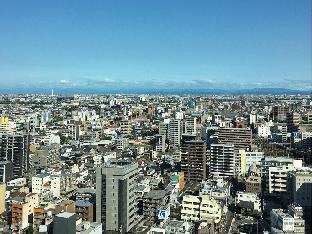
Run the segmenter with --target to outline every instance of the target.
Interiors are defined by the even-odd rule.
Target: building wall
[[[128,164],[122,165],[118,163],[114,165],[112,164],[97,168],[96,173],[97,173],[96,182],[96,221],[103,223],[103,231],[117,231],[122,229],[122,232],[127,232],[136,224],[137,218],[136,216],[137,212],[135,188],[138,170],[138,166],[135,164]]]
[[[207,175],[207,167],[206,163],[207,159],[207,155],[206,150],[207,152],[206,142],[202,141],[198,141],[194,140],[196,141],[189,141],[183,142],[182,146],[181,147],[181,170],[184,174],[185,179],[188,181],[196,181],[201,182],[201,181],[206,179]]]
[[[234,151],[234,147],[233,145],[221,144],[212,144],[210,148],[210,174],[214,176],[218,176],[225,177],[234,176],[235,174],[235,165],[236,159]]]
[[[5,200],[6,184],[4,183],[0,183],[0,214],[4,213],[5,209],[6,211],[5,204]]]

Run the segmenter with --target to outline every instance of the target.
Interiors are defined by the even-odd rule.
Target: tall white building
[[[184,132],[187,134],[196,134],[196,117],[188,116],[186,116],[185,121],[185,127]]]
[[[269,180],[268,178],[269,186],[269,193],[272,194],[286,193],[287,191],[287,175],[290,171],[294,170],[294,166],[291,164],[289,165],[287,165],[275,167],[269,167]]]
[[[234,151],[234,145],[224,144],[211,144],[210,151],[210,167],[209,173],[214,176],[219,177],[225,177],[234,176],[235,174],[235,169],[236,157]]]
[[[282,181],[283,181],[288,178],[287,177],[287,173],[292,167],[292,171],[293,169],[302,167],[302,160],[294,160],[293,158],[281,157],[264,157],[261,161],[261,176],[265,185],[265,192],[268,193],[272,193],[273,191],[273,185],[275,186],[279,185],[282,187],[284,186]],[[277,187],[275,192],[282,192],[280,187]],[[286,174],[281,171],[281,170],[285,169]],[[270,188],[270,184],[271,186],[271,191]],[[283,180],[281,179],[284,178]],[[276,181],[274,180],[277,179]]]
[[[255,124],[257,121],[257,114],[250,114],[249,117],[249,124]]]
[[[171,146],[179,147],[181,142],[182,132],[183,134],[182,124],[181,120],[173,119],[171,119],[169,123],[168,130],[168,134],[169,142]]]
[[[159,134],[155,136],[156,138],[156,149],[154,149],[158,152],[162,152],[164,153],[166,149],[166,143],[165,141],[166,137],[165,135],[161,135]]]
[[[51,175],[45,174],[38,174],[40,175],[33,176],[32,179],[32,192],[35,193],[39,194],[43,192],[44,185],[49,182],[51,181],[50,176]]]
[[[57,198],[61,197],[62,194],[65,194],[70,192],[76,188],[76,182],[74,174],[65,172],[62,172],[56,175],[51,175],[51,191],[53,195],[53,197],[57,197]]]
[[[271,131],[270,126],[269,126],[262,124],[258,126],[257,127],[257,135],[260,137],[267,138],[271,135]]]
[[[240,167],[239,172],[241,175],[245,175],[247,173],[251,166],[255,165],[253,164],[260,166],[261,162],[261,160],[264,156],[263,152],[257,151],[253,151],[239,150],[238,155],[240,163]]]

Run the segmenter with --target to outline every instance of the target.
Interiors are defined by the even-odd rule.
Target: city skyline
[[[234,87],[238,89],[255,88],[288,88],[300,90],[311,89],[311,4],[309,0],[297,1],[279,1],[199,1],[195,3],[186,1],[154,2],[138,1],[134,2],[96,1],[88,4],[82,1],[43,3],[36,1],[19,2],[15,1],[3,2],[0,11],[0,31],[2,35],[0,39],[0,77],[3,82],[2,88],[36,88],[40,87],[53,88],[76,88],[83,87],[91,90],[105,88],[117,89],[154,87],[159,89],[166,88],[196,88],[229,89]]]

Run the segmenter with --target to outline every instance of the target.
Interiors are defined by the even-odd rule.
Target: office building
[[[79,122],[74,120],[70,120],[68,124],[67,124],[69,135],[73,140],[79,140],[80,134],[80,126]]]
[[[96,169],[96,221],[103,224],[103,228],[104,232],[117,232],[119,231],[123,233],[129,232],[135,225],[137,221],[137,209],[135,187],[136,189],[136,181],[138,173],[138,165],[127,161],[112,161]]]
[[[287,210],[277,209],[273,209],[270,214],[271,226],[271,233],[275,234],[280,233],[297,233],[299,234],[310,233],[309,230],[305,229],[306,228],[305,221],[302,217],[303,215],[303,209],[298,204],[294,203],[293,203],[289,205]]]
[[[60,148],[58,144],[53,144],[49,146],[42,146],[38,149],[36,151],[32,157],[32,167],[36,169],[51,167],[59,165],[60,161]]]
[[[271,228],[271,232],[269,232],[273,234],[278,233],[294,233],[294,219],[290,214],[286,213],[281,209],[272,209],[270,213]]]
[[[156,223],[158,220],[158,215],[160,210],[167,210],[167,204],[169,196],[168,195],[165,190],[150,190],[150,191],[144,194],[143,197],[143,215],[145,219],[152,223]]]
[[[159,135],[164,135],[167,140],[168,138],[168,132],[169,122],[170,120],[165,119],[164,121],[159,123]]]

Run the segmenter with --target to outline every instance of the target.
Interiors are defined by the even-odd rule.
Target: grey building
[[[251,129],[247,128],[219,128],[216,132],[216,133],[218,137],[218,143],[221,144],[233,144],[236,150],[243,149],[248,149],[251,147],[252,139],[252,134]]]
[[[312,229],[312,222],[311,218],[312,214],[312,169],[310,168],[302,168],[301,170],[293,171],[295,172],[290,172],[288,176],[288,193],[290,201],[298,205],[303,208],[303,216],[306,222],[306,233],[310,233]]]
[[[31,162],[32,160],[32,164],[33,168],[42,168],[56,166],[59,164],[60,160],[60,154],[59,145],[57,144],[53,144],[50,146],[44,146],[37,150],[35,154],[33,156]]]
[[[158,219],[158,212],[161,210],[165,210],[168,200],[168,195],[166,191],[164,190],[152,190],[143,195],[143,214],[146,220],[150,221],[148,222],[156,223]]]
[[[103,229],[105,233],[119,233],[117,232],[125,233],[130,231],[136,224],[138,220],[137,215],[136,192],[135,194],[136,181],[138,174],[138,165],[129,161],[119,160],[117,161],[112,161],[102,166],[97,168],[96,173],[96,221],[103,224]]]
[[[0,161],[10,161],[12,164],[13,177],[16,178],[22,177],[27,171],[29,168],[29,146],[28,135],[24,134],[11,133],[7,133],[0,136],[0,145],[1,143],[0,152]]]
[[[53,233],[56,234],[76,234],[76,214],[74,213],[63,212],[55,216],[53,223]]]

